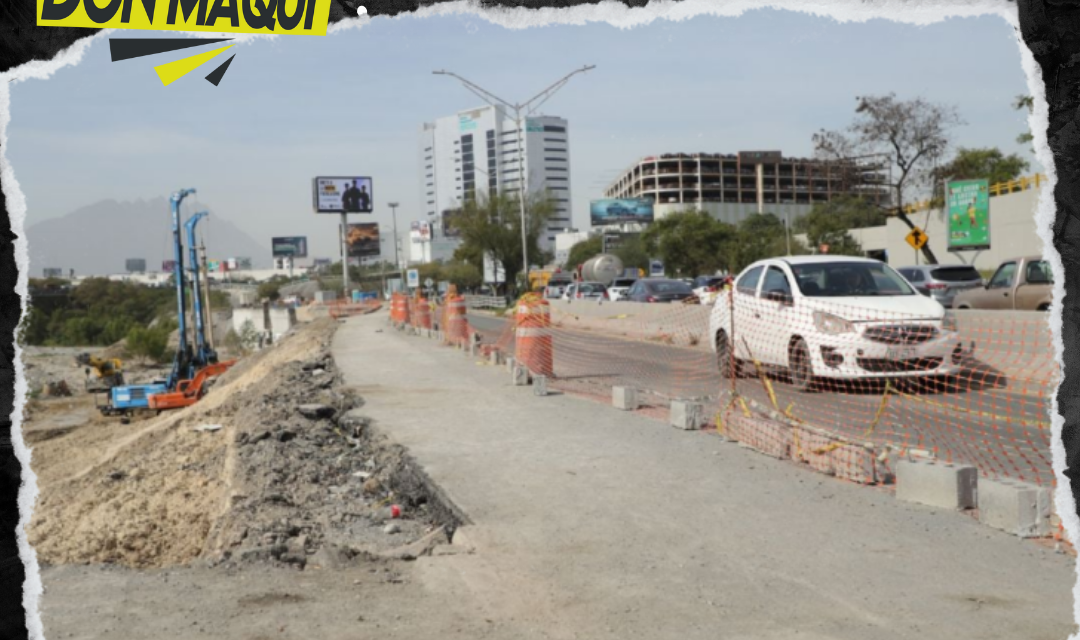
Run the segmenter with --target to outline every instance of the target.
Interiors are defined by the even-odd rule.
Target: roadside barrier
[[[661,412],[674,400],[701,401],[717,426],[735,421],[738,437],[776,451],[790,445],[792,458],[823,469],[850,466],[848,474],[859,477],[888,478],[890,460],[910,455],[975,466],[986,479],[1011,479],[1052,487],[1050,399],[1059,376],[1046,312],[957,310],[940,320],[918,309],[927,299],[916,295],[898,305],[865,296],[856,303],[818,296],[819,311],[730,289],[719,295],[718,304],[728,305],[725,323],[710,328],[711,305],[544,302],[549,312],[546,321],[516,310],[513,318],[477,311],[476,321],[483,343],[523,362],[537,354],[560,353],[544,372],[549,388],[610,402],[613,387],[635,388],[642,411]],[[770,432],[758,418],[765,411],[801,428]],[[542,328],[547,347],[534,347],[528,330]],[[871,452],[884,458],[872,474],[865,470]]]
[[[517,302],[514,319],[515,351],[517,359],[528,369],[531,374],[550,378],[554,377],[553,346],[551,332],[550,307],[549,302],[536,294],[526,294]]]
[[[378,300],[370,300],[359,302],[349,302],[345,300],[337,300],[325,305],[327,312],[331,318],[337,319],[370,313],[382,307],[382,303]]]
[[[455,345],[465,345],[468,339],[468,328],[466,316],[466,308],[464,298],[457,295],[447,298],[445,327],[446,325],[446,341],[450,344]]]
[[[415,311],[412,317],[416,318],[414,326],[429,331],[432,327],[431,307],[427,299],[419,298],[417,301]]]

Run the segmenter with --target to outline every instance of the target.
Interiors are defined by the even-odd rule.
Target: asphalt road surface
[[[795,416],[813,425],[862,440],[896,444],[935,452],[941,458],[974,464],[985,473],[1047,484],[1053,479],[1050,448],[1049,397],[1019,394],[998,389],[992,376],[980,374],[977,361],[973,373],[961,381],[925,383],[901,382],[897,393],[890,394],[883,410],[884,383],[856,383],[807,394],[794,390],[781,375],[768,376],[780,409],[790,408]],[[600,332],[558,329],[553,337],[556,387],[603,394],[612,386],[629,386],[651,392],[651,400],[661,405],[671,398],[705,398],[718,410],[730,395],[731,380],[722,380],[711,352],[604,335]],[[513,353],[513,340],[508,338],[506,319],[474,313],[468,316],[469,325],[481,334],[484,343],[502,341],[508,352]],[[738,379],[737,392],[767,406],[773,404],[760,377]]]

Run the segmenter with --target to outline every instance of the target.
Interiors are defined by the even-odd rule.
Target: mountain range
[[[24,231],[29,243],[30,277],[42,277],[46,268],[60,268],[65,276],[73,269],[76,275],[104,275],[126,273],[126,259],[145,259],[147,271],[160,271],[164,260],[172,260],[174,252],[171,228],[170,204],[166,198],[128,202],[106,200],[78,209],[66,215],[32,224]],[[197,240],[206,244],[208,260],[222,260],[230,258],[251,258],[253,268],[267,268],[271,262],[269,243],[260,243],[225,219],[216,217],[210,208],[185,199],[181,209],[182,223],[195,211],[208,209],[209,215],[198,222],[196,233]],[[187,238],[181,226],[185,248],[185,262]]]

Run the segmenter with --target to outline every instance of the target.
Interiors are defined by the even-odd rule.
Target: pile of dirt
[[[106,359],[124,359],[127,355],[127,339],[125,338],[110,345],[97,354],[100,357]]]
[[[41,493],[28,534],[40,560],[48,564],[106,562],[141,568],[184,564],[202,557],[213,563],[246,561],[286,563],[303,568],[313,556],[323,566],[331,556],[351,558],[395,548],[442,525],[454,526],[454,515],[433,496],[428,484],[403,451],[371,433],[366,420],[350,412],[363,401],[345,388],[328,352],[336,321],[322,320],[303,326],[274,346],[242,361],[221,377],[200,404],[116,431],[113,438],[96,442],[93,457],[84,456],[83,468],[39,472]],[[80,432],[39,442],[50,465],[63,465],[65,461],[48,453]],[[402,505],[402,517],[390,521],[392,503]]]

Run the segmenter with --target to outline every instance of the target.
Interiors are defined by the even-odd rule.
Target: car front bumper
[[[914,377],[955,374],[963,370],[965,360],[970,357],[974,349],[974,344],[965,345],[954,332],[945,332],[933,339],[919,344],[889,344],[869,339],[860,335],[821,336],[808,341],[815,377],[835,379],[882,378]]]

